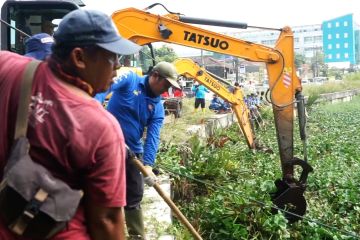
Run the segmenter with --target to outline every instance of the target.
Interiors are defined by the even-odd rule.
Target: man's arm
[[[86,228],[90,235],[92,240],[108,239],[111,240],[120,240],[125,239],[124,234],[124,223],[123,208],[126,204],[125,149],[125,142],[119,125],[115,119],[107,112],[103,118],[98,118],[97,122],[92,125],[96,126],[89,136],[88,141],[91,141],[93,148],[88,150],[89,160],[92,164],[86,165],[83,172],[84,176],[84,213],[86,217]],[[85,125],[83,129],[89,129],[89,125]],[[75,146],[73,152],[79,151]]]
[[[110,240],[121,240],[125,239],[124,222],[124,217],[123,208],[121,207],[114,208],[104,207],[99,206],[98,204],[87,201],[85,204],[85,211],[87,214],[87,219],[86,217],[88,229],[92,240],[101,240],[105,239]]]
[[[164,116],[164,110],[160,108],[156,108],[156,112],[147,127],[147,133],[146,140],[144,146],[144,153],[143,157],[144,165],[146,165],[153,166],[155,161],[156,155],[158,148],[160,140],[160,131],[163,124]]]

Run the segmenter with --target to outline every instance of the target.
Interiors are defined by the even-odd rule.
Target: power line
[[[323,223],[317,220],[316,220],[293,213],[280,208],[275,205],[274,204],[270,205],[261,201],[257,200],[245,195],[237,193],[238,196],[249,200],[265,207],[268,207],[273,208],[282,212],[296,217],[306,221],[311,222],[316,224],[327,228],[351,237],[353,237],[360,240],[360,236],[354,234],[354,233],[340,229],[336,227]],[[219,189],[224,192],[230,193],[230,194],[234,195],[234,192],[211,183],[196,178],[188,175],[171,170],[169,166],[161,165],[159,167],[166,171],[175,175],[181,176],[192,180],[214,188]]]

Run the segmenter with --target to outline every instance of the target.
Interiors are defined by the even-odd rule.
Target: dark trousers
[[[126,210],[138,209],[140,208],[140,204],[142,200],[144,192],[144,182],[142,173],[140,171],[133,162],[129,156],[127,156],[126,161],[126,196],[127,204],[125,207]],[[142,154],[136,154],[137,158],[142,161]]]
[[[195,106],[194,106],[196,110],[199,106],[200,104],[201,108],[205,108],[205,99],[199,98],[195,98]]]

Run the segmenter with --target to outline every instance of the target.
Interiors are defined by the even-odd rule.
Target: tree
[[[155,54],[155,58],[156,62],[164,61],[168,62],[172,62],[178,57],[173,48],[164,44],[159,48],[154,48]]]
[[[302,68],[302,65],[305,64],[306,60],[305,56],[301,54],[296,53],[295,56],[295,65],[297,69],[298,69]]]
[[[161,61],[172,62],[178,57],[174,50],[170,47],[164,44],[160,48],[156,48],[153,46],[154,53],[155,57],[155,62],[157,63]],[[144,73],[146,73],[150,70],[153,65],[153,56],[151,55],[150,48],[146,46],[141,49],[141,50],[139,54],[138,64],[142,69]]]
[[[324,63],[324,55],[322,51],[316,51],[314,56],[311,59],[311,64],[314,77],[321,76],[328,76],[328,68],[327,64]]]

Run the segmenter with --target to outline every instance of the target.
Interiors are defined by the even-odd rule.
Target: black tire
[[[175,118],[180,118],[182,114],[182,103],[180,100],[177,104],[176,109],[175,113],[174,111]]]

